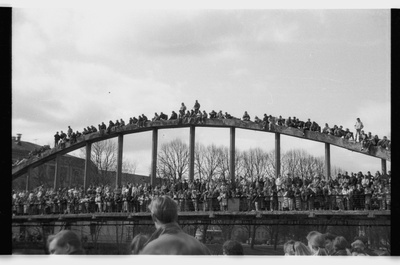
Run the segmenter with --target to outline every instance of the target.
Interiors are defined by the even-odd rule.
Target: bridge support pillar
[[[123,151],[123,135],[119,135],[118,138],[118,148],[117,163],[116,182],[116,188],[118,189],[122,187],[121,182],[122,184],[122,169]]]
[[[385,159],[381,159],[381,170],[382,168],[381,172],[382,170],[382,175],[386,175],[387,172],[386,161]]]
[[[189,170],[189,180],[193,181],[194,179],[194,172],[195,148],[195,126],[190,126],[190,141],[189,146],[190,151]]]
[[[27,176],[26,177],[26,191],[28,192],[30,189],[30,179],[32,178],[33,174],[33,168],[31,167],[29,167]]]
[[[92,144],[88,142],[86,144],[86,149],[85,166],[84,178],[83,185],[83,186],[85,193],[87,189],[87,180],[90,173],[90,169],[91,155],[91,150]]]
[[[152,138],[152,153],[151,172],[151,177],[150,182],[153,187],[156,185],[156,178],[157,160],[157,155],[158,137],[158,129],[153,129]]]
[[[61,156],[59,155],[56,156],[55,165],[55,170],[54,183],[54,187],[53,187],[55,191],[57,189],[60,175],[61,167],[61,158],[60,160]]]
[[[235,177],[235,127],[231,127],[230,130],[230,176],[231,182],[236,188]]]
[[[280,135],[279,133],[275,133],[275,169],[276,167],[275,173],[275,177],[278,178],[278,176],[282,173],[280,172],[281,164],[280,147]]]
[[[325,143],[325,177],[326,179],[330,179],[331,170],[330,155],[330,145],[329,143]]]

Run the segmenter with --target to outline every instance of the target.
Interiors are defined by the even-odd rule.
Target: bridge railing
[[[321,197],[317,197],[306,200],[298,198],[291,199],[286,197],[280,196],[272,198],[231,198],[227,199],[209,198],[205,200],[183,199],[174,199],[178,206],[179,211],[183,212],[228,211],[242,212],[251,211],[310,211],[314,210],[325,211],[340,210],[344,211],[365,210],[390,210],[391,204],[391,193],[381,197],[371,197],[363,195],[352,198],[349,198],[345,195],[333,195]],[[148,207],[150,200],[135,200],[118,202],[108,201],[99,202],[87,201],[83,201],[76,203],[71,202],[59,203],[15,203],[12,207],[12,211],[14,215],[40,215],[63,214],[98,213],[132,213],[149,212]]]

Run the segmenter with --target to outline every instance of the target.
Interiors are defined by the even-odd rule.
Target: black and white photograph
[[[12,63],[11,98],[12,176],[11,209],[12,257],[57,255],[109,256],[148,255],[203,256],[221,259],[227,256],[261,257],[306,256],[356,256],[392,256],[391,231],[391,38],[392,8],[245,8],[237,7],[189,8],[185,5],[159,8],[104,4],[97,6],[12,6]]]

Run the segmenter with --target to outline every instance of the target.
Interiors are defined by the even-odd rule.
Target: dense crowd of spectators
[[[160,184],[153,187],[149,184],[137,184],[129,183],[120,188],[114,189],[107,185],[97,186],[92,185],[86,191],[81,187],[53,189],[41,186],[29,192],[17,191],[12,191],[12,210],[15,215],[80,213],[111,212],[147,212],[147,206],[153,197],[163,195],[168,195],[178,203],[180,211],[227,211],[229,203],[239,203],[239,211],[267,211],[320,210],[390,210],[391,204],[391,172],[383,176],[378,170],[374,176],[369,172],[363,175],[363,172],[338,174],[336,178],[327,180],[320,176],[301,178],[297,176],[281,176],[276,179],[263,177],[253,181],[238,176],[234,183],[224,179],[214,180],[209,181],[196,179],[192,181],[184,179],[174,182],[164,178]]]
[[[310,231],[306,238],[307,242],[303,243],[302,241],[288,240],[283,246],[285,256],[329,256],[371,256],[388,255],[387,251],[379,254],[374,250],[369,248],[367,236],[357,236],[350,245],[349,241],[344,236],[336,235],[328,232],[326,233],[321,233],[317,231]]]
[[[240,120],[240,118],[235,117],[228,113],[221,110],[217,112],[213,109],[209,114],[204,110],[200,110],[200,103],[196,100],[192,109],[188,110],[185,104],[181,102],[181,106],[178,112],[172,111],[170,117],[162,112],[159,115],[156,111],[153,118],[149,119],[143,113],[137,117],[130,117],[127,124],[122,118],[114,122],[110,120],[108,126],[103,122],[96,127],[92,125],[84,128],[82,132],[76,131],[75,133],[69,125],[66,134],[61,130],[61,135],[57,132],[54,136],[55,143],[54,146],[60,148],[64,148],[67,142],[73,144],[80,140],[82,135],[98,132],[105,134],[109,134],[118,131],[118,129],[127,125],[134,125],[140,128],[149,123],[161,120],[177,120],[181,124],[204,124],[206,119],[235,119]],[[348,128],[344,129],[342,125],[335,125],[331,127],[326,123],[323,129],[317,122],[309,120],[303,121],[296,117],[289,117],[285,119],[281,116],[277,117],[265,113],[262,119],[255,115],[254,122],[261,125],[264,130],[273,130],[276,126],[280,126],[296,128],[303,132],[307,130],[331,135],[353,141],[362,143],[362,151],[367,150],[372,146],[379,146],[390,151],[391,147],[391,142],[385,135],[381,140],[377,135],[373,136],[371,133],[365,134],[362,128],[365,128],[358,117],[355,126],[356,132],[356,137]],[[245,111],[241,120],[246,121],[251,121],[250,115]]]
[[[83,140],[83,136],[93,133],[98,132],[102,134],[109,134],[117,131],[121,128],[127,125],[135,125],[140,128],[146,126],[147,123],[163,120],[178,120],[178,124],[204,124],[207,119],[233,119],[247,121],[251,121],[250,115],[245,111],[242,119],[235,117],[228,113],[221,110],[217,112],[213,109],[209,114],[204,110],[200,111],[200,104],[197,99],[192,109],[189,111],[183,102],[178,112],[172,111],[170,117],[162,112],[158,113],[154,113],[154,117],[150,120],[143,114],[137,117],[130,117],[128,124],[126,124],[122,118],[114,122],[110,120],[108,126],[103,122],[96,127],[92,125],[83,128],[82,132],[77,131],[75,133],[69,125],[66,133],[62,132],[57,132],[54,136],[54,147],[62,149],[65,148],[67,143],[71,145]],[[263,130],[272,130],[277,126],[296,128],[302,131],[303,135],[306,130],[330,135],[352,141],[361,143],[361,151],[368,151],[371,146],[378,146],[387,150],[391,150],[391,141],[385,136],[381,139],[376,135],[372,135],[372,132],[365,133],[362,129],[365,127],[358,117],[355,125],[356,133],[355,138],[353,133],[348,128],[344,129],[342,125],[330,127],[327,122],[322,130],[318,123],[309,119],[305,122],[295,117],[282,118],[282,116],[276,117],[265,113],[262,119],[255,115],[254,122],[260,125]],[[43,152],[50,149],[50,145],[45,145],[30,152],[28,159],[35,156],[40,157]],[[24,158],[19,160],[12,165],[16,166],[28,160]]]

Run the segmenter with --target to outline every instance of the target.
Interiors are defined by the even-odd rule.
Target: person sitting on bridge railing
[[[167,115],[162,112],[161,112],[159,116],[160,120],[168,120],[168,115]]]
[[[191,120],[191,113],[188,109],[187,112],[182,116],[183,122],[184,123],[189,123]]]
[[[146,115],[142,114],[142,126],[145,126],[147,121],[148,121],[148,119]]]
[[[330,128],[328,124],[329,123],[325,123],[325,127],[323,128],[322,133],[326,134],[330,134],[331,129]]]
[[[156,111],[152,120],[153,122],[156,121],[160,120],[160,117],[157,113]]]
[[[377,145],[380,140],[378,136],[379,135],[375,135],[371,140],[370,143],[371,141],[371,146],[377,146]]]
[[[170,120],[174,120],[178,119],[178,116],[176,112],[174,111],[173,110],[169,119]]]
[[[310,130],[316,132],[321,132],[321,127],[314,121],[313,120]]]
[[[119,128],[120,126],[120,122],[117,118],[114,124],[114,128]]]
[[[85,128],[83,128],[83,130],[82,134],[85,135],[89,134],[89,131]]]
[[[216,118],[221,119],[225,119],[225,117],[221,109],[216,115]]]
[[[387,150],[389,150],[390,142],[387,138],[387,136],[383,136],[383,138],[382,139],[378,141],[377,145]]]
[[[107,128],[107,127],[103,121],[100,126],[101,131],[102,130],[106,130]]]
[[[304,123],[303,130],[311,130],[312,123],[309,117],[308,120]]]
[[[285,125],[285,119],[283,119],[281,115],[276,119],[274,117],[274,119],[276,123],[276,125],[283,126]]]
[[[204,124],[206,120],[208,117],[208,115],[206,111],[204,109],[203,111],[201,120],[203,124]]]
[[[350,139],[354,141],[354,137],[352,131],[351,133],[347,127],[344,135],[344,137],[345,139],[350,140]]]
[[[66,147],[67,138],[66,140],[66,138],[62,138],[60,141],[60,148],[63,149]]]
[[[231,115],[227,112],[225,112],[224,117],[226,119],[232,119],[233,118],[232,115]]]
[[[255,116],[254,121],[256,124],[262,124],[262,120],[257,117],[259,116]]]
[[[111,133],[112,128],[116,125],[114,123],[111,119],[109,122],[109,124],[107,128],[107,132],[108,134]]]
[[[368,132],[368,134],[365,134],[364,131],[361,131],[360,140],[361,138],[361,146],[362,144],[361,151],[365,150],[368,151],[369,151],[370,147],[372,143],[372,136],[371,132]]]
[[[217,117],[217,111],[216,113],[213,109],[209,114],[209,118],[212,119],[218,118]]]
[[[243,121],[250,121],[250,115],[246,112],[248,111],[245,111],[243,117],[242,116]]]
[[[283,125],[286,127],[290,127],[292,123],[292,119],[290,115],[286,120],[285,118],[285,121]]]
[[[342,128],[344,127],[342,126],[339,127],[335,125],[334,128],[334,136],[336,136],[340,138],[343,136],[344,136],[344,132]]]

